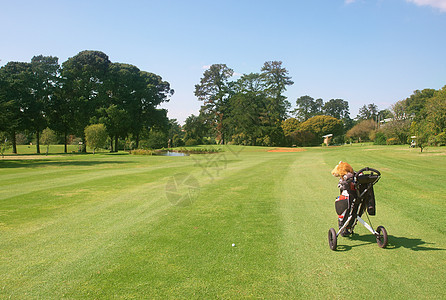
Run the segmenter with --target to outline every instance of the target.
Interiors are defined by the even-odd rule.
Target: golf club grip
[[[367,167],[365,168],[364,168],[358,171],[357,174],[359,174],[365,171],[371,171],[377,173],[380,177],[381,175],[381,174],[378,170],[371,168]]]

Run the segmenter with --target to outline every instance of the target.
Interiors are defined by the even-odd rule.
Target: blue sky
[[[350,0],[266,1],[260,0],[196,1],[192,0],[136,1],[55,0],[49,1],[0,0],[0,67],[10,61],[30,61],[35,54],[58,56],[61,63],[83,50],[100,50],[107,54],[112,62],[132,63],[142,70],[160,74],[176,91],[170,102],[162,106],[169,110],[169,117],[182,121],[191,114],[198,114],[200,103],[193,94],[195,84],[199,83],[206,66],[217,63],[225,63],[238,74],[259,72],[265,61],[281,60],[295,83],[285,94],[294,106],[296,98],[307,95],[327,101],[338,97],[348,101],[352,118],[357,115],[360,106],[374,102],[381,109],[388,108],[392,104],[411,95],[414,90],[428,88],[438,89],[446,85],[446,0]]]

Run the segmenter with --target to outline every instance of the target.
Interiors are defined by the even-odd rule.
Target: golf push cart
[[[378,226],[376,231],[360,217],[365,213],[368,215],[375,215],[375,200],[373,186],[375,184],[379,181],[381,174],[378,170],[367,167],[356,172],[352,178],[348,180],[348,191],[343,193],[336,200],[335,205],[339,218],[339,230],[336,232],[335,228],[330,228],[328,234],[328,239],[331,250],[336,250],[337,246],[337,239],[339,235],[346,236],[353,234],[353,230],[358,221],[366,227],[371,233],[375,235],[378,246],[382,248],[385,248],[388,242],[387,231],[383,226]]]

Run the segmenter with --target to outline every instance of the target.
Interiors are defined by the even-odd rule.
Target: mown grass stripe
[[[298,153],[268,153],[263,149],[244,147],[242,152],[228,151],[210,156],[193,156],[180,158],[97,155],[55,158],[53,163],[29,162],[0,170],[0,183],[2,191],[13,185],[16,192],[23,181],[23,193],[0,200],[0,272],[2,279],[0,298],[318,298],[401,298],[446,297],[444,288],[446,239],[442,226],[446,210],[442,180],[446,175],[444,156],[419,154],[400,147],[354,147],[312,148]],[[378,215],[371,218],[374,227],[384,224],[390,233],[388,250],[378,248],[372,235],[358,225],[354,238],[339,238],[339,251],[333,252],[328,248],[327,231],[337,223],[333,202],[338,193],[337,180],[329,172],[339,160],[349,161],[356,169],[366,165],[383,171],[383,177],[376,187]],[[179,173],[194,177],[197,187],[188,200],[177,204],[170,202],[166,187]],[[33,183],[45,183],[44,172],[56,183],[39,188]],[[189,185],[179,189],[179,194],[189,192]],[[87,164],[90,159],[104,163]],[[2,178],[8,182],[2,185]]]

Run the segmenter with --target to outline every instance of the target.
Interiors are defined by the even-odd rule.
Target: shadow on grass
[[[426,242],[421,239],[417,238],[413,238],[399,237],[391,235],[388,235],[388,244],[385,249],[391,250],[396,249],[403,247],[410,250],[415,251],[433,251],[446,250],[446,249],[428,246],[429,245],[434,245],[434,243],[430,243]],[[337,248],[338,251],[348,251],[355,247],[363,246],[371,244],[376,244],[376,240],[375,236],[370,234],[366,235],[361,235],[355,234],[348,238],[355,241],[360,241],[365,242],[360,244],[351,246],[349,245],[338,245]],[[338,239],[338,243],[343,241]]]
[[[51,166],[59,167],[70,166],[92,166],[108,164],[126,164],[131,162],[120,161],[108,160],[90,160],[80,161],[76,160],[70,161],[65,161],[51,160],[42,158],[42,159],[25,160],[19,159],[15,160],[11,159],[7,160],[0,160],[0,168],[33,168]]]

